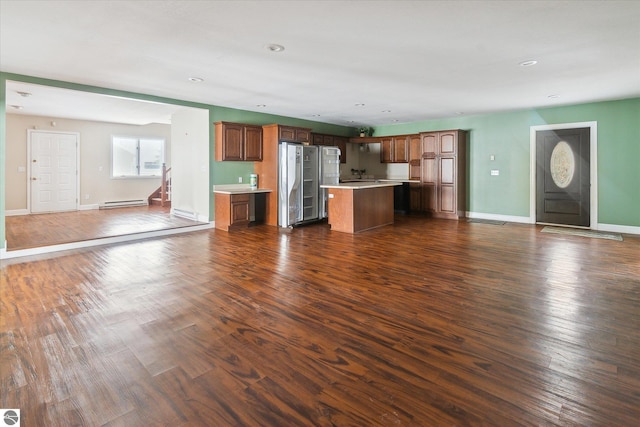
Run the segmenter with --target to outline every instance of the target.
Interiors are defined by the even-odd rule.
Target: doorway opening
[[[530,127],[530,222],[582,228],[597,229],[597,122],[582,122],[562,124],[534,126]]]

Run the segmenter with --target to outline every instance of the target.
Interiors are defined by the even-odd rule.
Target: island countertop
[[[391,187],[395,186],[402,185],[402,182],[378,181],[358,181],[354,182],[344,182],[337,184],[328,184],[320,185],[321,188],[334,189],[338,189],[355,190],[376,188],[387,187]]]

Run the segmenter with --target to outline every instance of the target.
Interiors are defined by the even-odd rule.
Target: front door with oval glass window
[[[590,223],[590,128],[585,128],[541,131],[536,132],[536,222],[543,223],[589,227]]]

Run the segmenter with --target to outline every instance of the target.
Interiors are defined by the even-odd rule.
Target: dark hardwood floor
[[[332,232],[323,224],[288,230],[263,225],[232,233],[214,230],[46,256],[25,262],[18,259],[2,263],[0,288],[1,408],[21,408],[23,426],[398,426],[635,426],[640,418],[640,236],[626,236],[624,242],[540,233],[540,227],[514,224],[494,225],[398,216],[394,225],[355,235]]]
[[[202,223],[179,217],[170,214],[170,207],[151,206],[117,208],[14,216],[9,216],[5,218],[7,246],[8,250],[16,250],[125,235],[130,234],[170,229],[195,225]]]

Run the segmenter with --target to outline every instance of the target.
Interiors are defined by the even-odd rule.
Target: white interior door
[[[78,134],[74,133],[49,132],[43,131],[29,131],[30,149],[30,191],[30,207],[32,213],[67,211],[77,209],[78,177]]]

